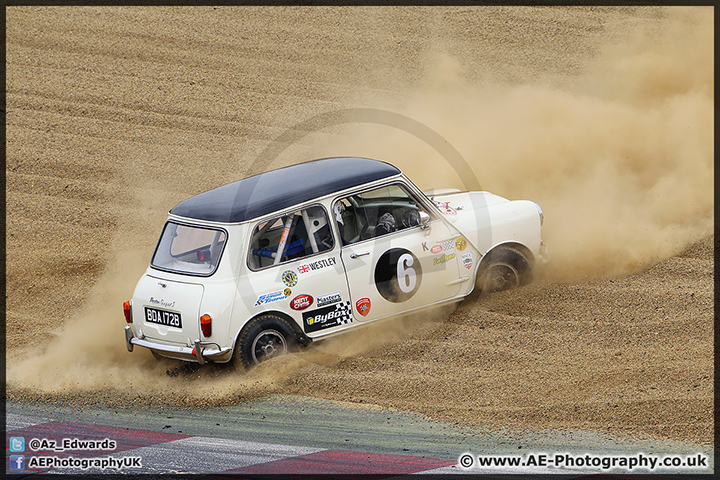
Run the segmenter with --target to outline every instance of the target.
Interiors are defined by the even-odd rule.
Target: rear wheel
[[[521,286],[530,282],[532,277],[532,269],[529,260],[519,251],[509,247],[500,247],[488,253],[489,257],[483,261],[484,265],[478,279],[478,285],[483,293],[489,293],[507,290]]]
[[[237,341],[233,355],[233,364],[237,367],[249,368],[262,362],[278,356],[286,354],[293,349],[295,343],[290,325],[282,318],[271,315],[265,315],[250,322],[242,331]]]

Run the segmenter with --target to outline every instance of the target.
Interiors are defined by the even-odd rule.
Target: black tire
[[[490,252],[488,258],[483,260],[483,266],[478,276],[477,285],[480,289],[482,293],[488,293],[497,292],[519,287],[529,283],[532,279],[532,266],[529,260],[518,250],[508,247],[498,247]]]
[[[286,354],[294,350],[295,344],[291,326],[282,318],[272,315],[265,315],[255,319],[246,325],[239,336],[235,346],[232,361],[236,368],[249,368],[271,358]]]

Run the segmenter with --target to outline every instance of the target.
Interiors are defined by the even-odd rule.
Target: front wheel
[[[291,327],[284,319],[271,315],[265,315],[250,322],[242,331],[237,341],[233,355],[233,364],[237,367],[249,368],[262,362],[289,352],[295,344],[291,332]]]
[[[527,258],[517,250],[507,247],[500,247],[490,252],[478,277],[478,285],[481,289],[482,294],[507,290],[521,286],[530,282],[532,275],[532,270],[531,265]]]

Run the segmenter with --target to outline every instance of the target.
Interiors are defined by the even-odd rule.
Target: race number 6
[[[412,266],[414,262],[414,258],[411,254],[405,253],[399,257],[397,265],[397,277],[400,290],[405,293],[410,293],[415,289],[416,283],[416,273]]]
[[[375,267],[374,278],[376,287],[381,296],[391,302],[398,303],[406,301],[415,295],[419,288],[422,277],[422,273],[420,263],[413,253],[403,248],[392,248],[381,255]]]

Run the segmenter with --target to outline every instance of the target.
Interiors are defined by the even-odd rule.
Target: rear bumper
[[[225,363],[229,361],[233,351],[228,347],[222,348],[216,343],[212,342],[202,342],[198,339],[195,340],[195,348],[188,347],[169,345],[153,342],[136,337],[133,332],[131,327],[128,325],[124,327],[125,333],[126,346],[129,352],[133,351],[135,345],[147,348],[162,356],[187,361],[192,361],[204,364],[208,362],[217,363]]]

